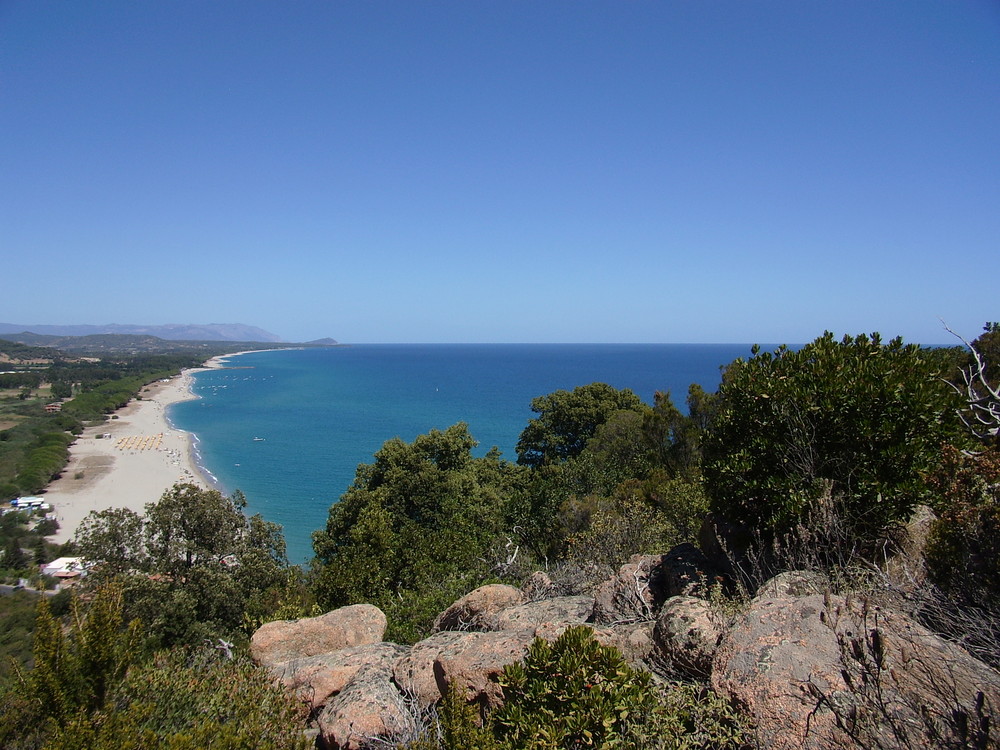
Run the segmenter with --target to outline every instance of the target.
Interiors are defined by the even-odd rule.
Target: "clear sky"
[[[924,343],[953,343],[938,319],[972,338],[987,320],[1000,320],[1000,4],[994,0],[654,0],[453,0],[271,0],[100,1],[0,0],[0,321],[14,323],[247,323],[296,341],[331,336],[345,342],[805,342],[829,329],[838,334],[877,331]]]

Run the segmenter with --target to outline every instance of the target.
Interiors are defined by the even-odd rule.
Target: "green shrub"
[[[933,470],[940,458],[940,445],[965,438],[956,412],[961,400],[942,378],[949,363],[945,357],[895,339],[884,345],[877,334],[836,340],[830,332],[796,351],[783,346],[772,354],[756,350],[750,360],[737,360],[726,368],[718,396],[716,415],[704,444],[704,472],[715,512],[765,532],[784,533],[800,522],[803,512],[827,488],[843,499],[846,526],[862,539],[878,538],[888,528],[909,518],[915,505],[927,499],[928,489],[922,475]]]
[[[933,581],[948,595],[969,604],[1000,612],[1000,449],[986,450],[978,454],[968,455],[948,446],[944,451],[944,460],[941,468],[932,479],[939,518],[933,524],[929,535],[926,556],[929,572]]]
[[[504,705],[483,718],[481,727],[478,707],[466,701],[460,691],[450,690],[438,707],[438,724],[422,738],[405,746],[409,750],[557,750],[581,748],[635,750],[738,750],[751,744],[746,719],[706,686],[680,683],[654,687],[649,673],[632,669],[616,649],[599,645],[588,627],[572,627],[551,644],[539,638],[532,644],[523,662],[506,667],[500,680],[504,693]]]
[[[79,714],[54,736],[46,747],[50,750],[142,750],[153,747],[175,750],[305,750],[309,745],[303,735],[304,719],[293,698],[274,685],[264,670],[245,659],[227,660],[207,649],[194,651],[178,650],[158,654],[151,662],[131,670],[115,692],[106,711],[90,715]]]
[[[513,747],[526,749],[592,747],[605,747],[615,738],[625,738],[632,726],[657,709],[656,691],[651,687],[649,674],[632,669],[616,649],[602,646],[595,640],[591,629],[580,625],[569,629],[551,644],[539,637],[530,647],[524,661],[506,667],[500,680],[504,694],[504,705],[493,714],[492,719],[498,736]]]

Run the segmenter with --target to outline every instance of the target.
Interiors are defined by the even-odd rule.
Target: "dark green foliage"
[[[884,345],[878,335],[846,337],[838,343],[829,332],[796,352],[783,346],[773,354],[756,352],[750,360],[737,360],[726,369],[716,405],[717,414],[704,445],[706,481],[716,510],[731,519],[774,533],[790,529],[831,482],[834,494],[843,497],[846,525],[865,540],[880,535],[888,526],[907,519],[915,504],[928,496],[922,476],[937,465],[942,443],[961,438],[956,395],[941,378],[941,357],[913,345],[904,345],[899,338]]]
[[[531,410],[540,415],[531,420],[521,435],[517,444],[518,464],[537,467],[547,463],[557,463],[580,454],[597,429],[618,411],[642,412],[646,406],[630,389],[618,390],[604,383],[594,383],[576,388],[571,392],[562,390],[532,400]]]
[[[992,613],[1000,613],[1000,449],[987,450],[969,456],[949,446],[944,452],[944,462],[931,481],[939,517],[932,527],[927,546],[926,557],[930,576],[944,592],[964,604],[980,608]]]
[[[26,511],[19,511],[0,514],[0,581],[15,583],[21,578],[38,578],[38,564],[46,562],[57,556],[58,547],[46,541],[45,536],[57,522],[48,520],[39,520],[38,516]]]
[[[244,636],[278,604],[276,595],[287,583],[285,548],[279,527],[256,516],[247,519],[242,512],[246,501],[239,492],[229,499],[217,492],[182,483],[169,490],[155,503],[148,504],[143,518],[128,510],[117,509],[91,513],[80,526],[75,539],[80,555],[97,563],[90,579],[97,582],[116,579],[125,587],[128,615],[142,621],[157,647],[199,642],[203,638],[224,636],[228,638]]]
[[[16,476],[16,484],[21,494],[27,495],[39,492],[62,471],[69,456],[68,447],[74,440],[73,436],[65,432],[46,432],[39,435],[23,449],[23,458]]]
[[[673,403],[669,393],[657,392],[654,397],[654,407],[644,414],[643,433],[652,455],[650,463],[671,476],[694,478],[700,476],[700,467],[702,456],[702,438],[715,415],[716,405],[716,396],[705,392],[698,384],[691,384],[687,398],[688,414],[684,415]]]
[[[489,577],[490,567],[485,555],[504,528],[508,489],[519,471],[493,453],[478,459],[470,455],[475,443],[464,424],[457,424],[443,432],[435,430],[408,443],[395,439],[389,441],[375,454],[375,463],[359,465],[354,483],[337,504],[332,506],[326,528],[314,534],[315,566],[314,585],[318,602],[325,609],[364,601],[378,605],[390,616],[390,639],[412,640],[427,630],[435,615],[452,602],[456,592],[460,595]]]
[[[531,645],[523,662],[506,667],[500,681],[504,692],[504,705],[491,716],[498,737],[516,748],[567,748],[607,746],[613,737],[626,735],[631,725],[654,711],[657,705],[656,692],[650,685],[650,674],[632,669],[615,649],[598,645],[590,628],[580,626],[569,629],[552,644],[539,638]]]
[[[516,509],[520,540],[539,557],[556,558],[569,554],[575,558],[591,540],[598,543],[594,557],[616,566],[641,549],[678,538],[690,538],[708,512],[703,502],[693,505],[655,502],[652,488],[676,479],[681,485],[695,489],[700,479],[701,436],[712,409],[713,398],[694,385],[689,391],[689,415],[682,414],[665,393],[656,393],[655,406],[610,413],[577,455],[558,462],[547,462],[532,468],[511,508]],[[582,540],[581,534],[588,529],[600,507],[598,539]],[[625,556],[612,562],[605,554],[616,548]],[[629,552],[626,548],[632,544],[639,545]],[[631,498],[642,498],[637,506]]]
[[[42,715],[50,718],[62,727],[78,712],[90,712],[102,707],[110,689],[122,679],[128,667],[137,660],[139,653],[139,625],[135,622],[126,627],[123,620],[122,593],[119,587],[106,586],[97,591],[93,601],[85,612],[78,601],[74,602],[71,631],[67,635],[52,614],[46,597],[40,597],[35,627],[33,653],[34,667],[27,677],[28,692]]]
[[[449,690],[437,709],[438,724],[418,740],[405,745],[406,750],[601,750],[740,750],[751,747],[752,735],[743,716],[705,685],[678,683],[653,686],[650,674],[632,669],[615,649],[598,645],[589,627],[571,627],[552,644],[536,638],[522,663],[506,666],[500,680],[504,691],[504,705],[481,718],[477,706],[467,703],[459,690]]]
[[[1000,323],[994,322],[988,322],[984,327],[984,332],[971,344],[981,356],[985,364],[988,381],[994,386],[1000,383]]]
[[[668,479],[664,472],[656,472],[643,482],[637,479],[622,482],[609,497],[589,495],[582,498],[572,497],[560,508],[559,526],[566,542],[566,557],[581,565],[595,566],[602,571],[613,570],[634,554],[652,554],[661,553],[683,542],[695,542],[702,521],[708,513],[708,500],[700,484],[681,479]]]
[[[23,671],[30,665],[32,637],[38,604],[38,595],[31,592],[19,591],[10,595],[0,596],[0,687],[11,682],[18,670]]]
[[[153,747],[179,750],[306,750],[310,745],[302,734],[303,717],[292,697],[273,685],[266,672],[246,659],[225,660],[219,654],[204,650],[192,651],[175,650],[158,654],[151,662],[135,667],[116,688],[106,709],[97,713],[77,715],[52,737],[45,747],[54,750],[86,748],[90,750],[142,750]]]

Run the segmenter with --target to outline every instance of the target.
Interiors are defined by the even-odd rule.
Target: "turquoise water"
[[[671,391],[675,402],[682,406],[689,384],[697,382],[711,392],[719,386],[721,366],[749,353],[750,345],[357,345],[331,348],[258,352],[231,358],[228,368],[197,373],[193,390],[199,399],[172,405],[168,416],[177,427],[194,433],[199,461],[225,493],[240,489],[248,498],[249,510],[283,526],[290,560],[299,564],[311,558],[310,534],[325,524],[328,509],[350,485],[358,464],[368,462],[388,438],[399,437],[408,441],[422,433],[465,421],[479,444],[480,455],[496,445],[507,459],[516,460],[514,446],[532,413],[529,402],[537,396],[598,381],[632,390],[650,404],[656,391]]]

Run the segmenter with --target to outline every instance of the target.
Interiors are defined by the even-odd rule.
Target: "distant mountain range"
[[[219,341],[264,342],[278,343],[283,341],[280,337],[257,327],[240,324],[178,324],[156,325],[31,325],[0,323],[0,338],[5,334],[17,334],[28,332],[50,336],[90,336],[104,334],[119,334],[151,336],[170,341]]]

